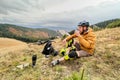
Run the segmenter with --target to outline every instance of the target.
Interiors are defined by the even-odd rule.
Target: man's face
[[[81,34],[83,31],[83,27],[82,26],[78,26],[78,30],[80,31]]]
[[[84,33],[82,32],[87,30],[87,27],[86,26],[82,27],[84,26],[78,26],[78,31],[79,29],[80,33]]]

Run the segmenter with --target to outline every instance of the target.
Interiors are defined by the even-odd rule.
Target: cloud
[[[93,24],[97,22],[109,19],[118,18],[120,18],[120,8],[119,10],[120,5],[119,5],[120,3],[111,1],[112,2],[104,2],[98,5],[92,6],[88,6],[84,8],[77,10],[69,11],[58,13],[53,13],[50,15],[45,15],[48,17],[44,17],[43,21],[42,19],[43,23],[40,23],[40,25],[45,26],[65,26],[63,27],[72,26],[77,26],[77,24],[79,21],[86,20],[90,21],[91,24]],[[37,20],[40,21],[42,20]]]
[[[19,1],[11,0],[1,0],[0,3],[0,7],[1,9],[0,14],[3,14],[4,11],[5,14],[9,14],[9,12],[16,12],[14,13],[19,12],[25,11],[27,10],[23,8],[26,7],[26,3],[25,5],[22,1],[18,0]]]
[[[39,26],[45,27],[49,27],[47,26],[54,27],[61,27],[76,26],[79,21],[83,20],[87,20],[91,22],[92,24],[94,23],[108,19],[116,18],[120,18],[120,0],[84,0],[85,1],[81,0],[1,0],[0,3],[0,22],[3,23],[10,23],[18,25],[21,25],[29,27],[41,27]]]

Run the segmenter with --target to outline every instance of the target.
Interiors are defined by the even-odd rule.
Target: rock
[[[24,63],[26,64],[22,64],[15,67],[18,67],[16,68],[23,69],[29,66],[31,64],[27,63]]]
[[[21,65],[16,66],[17,68],[22,69],[23,69],[23,64]]]

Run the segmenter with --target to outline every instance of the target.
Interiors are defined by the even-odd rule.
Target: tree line
[[[0,24],[0,37],[12,38],[26,42],[35,42],[39,40],[47,40],[56,38],[55,34],[57,33],[54,33],[54,35],[53,34],[54,31],[46,29],[41,29],[38,30],[40,31],[44,31],[45,30],[47,32],[48,30],[49,34],[48,32],[49,36],[49,38],[41,37],[37,38],[30,36],[32,35],[29,36],[25,35],[20,36],[10,32],[9,29],[9,27],[11,27],[17,30],[23,31],[23,34],[25,33],[24,32],[29,31],[29,30],[34,31],[38,29],[34,29],[22,27],[14,25],[6,24]],[[53,33],[51,34],[50,33],[51,31]],[[50,36],[52,35],[53,35],[54,36]]]
[[[92,28],[96,31],[101,30],[107,28],[111,28],[120,27],[120,19],[111,19],[113,20],[109,20],[98,23],[90,26]]]

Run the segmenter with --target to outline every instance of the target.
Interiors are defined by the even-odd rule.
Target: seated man
[[[96,37],[92,29],[87,27],[89,27],[89,22],[83,21],[78,24],[78,29],[74,32],[75,33],[65,38],[63,41],[64,44],[71,39],[76,38],[77,39],[79,43],[75,42],[74,43],[76,44],[74,44],[76,48],[76,51],[69,51],[69,53],[63,57],[57,60],[52,61],[51,63],[53,66],[60,63],[60,62],[71,59],[72,58],[76,58],[85,57],[93,55],[94,50],[95,46]]]

